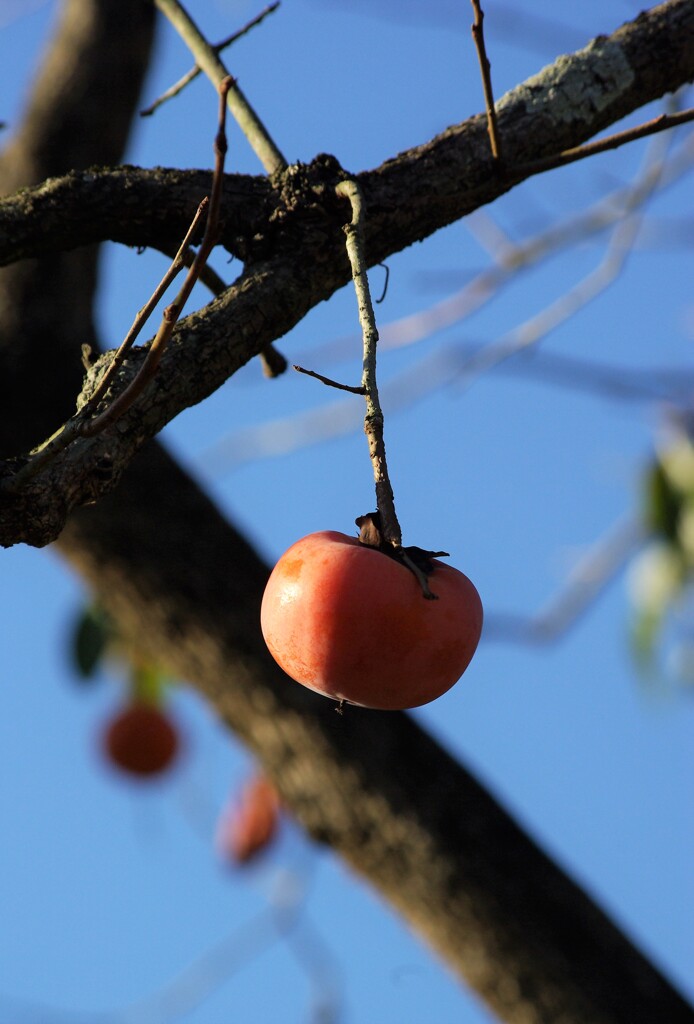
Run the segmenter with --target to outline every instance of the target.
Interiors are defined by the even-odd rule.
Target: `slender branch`
[[[354,180],[346,180],[337,185],[336,192],[350,202],[352,213],[352,221],[345,225],[346,244],[357,299],[363,338],[363,364],[362,385],[366,399],[365,432],[367,436],[375,480],[377,505],[381,518],[383,537],[385,541],[399,548],[402,543],[402,535],[395,509],[393,492],[388,472],[383,434],[384,419],[379,399],[376,376],[376,354],[378,335],[368,281],[364,239],[364,205],[361,190]]]
[[[82,426],[82,436],[88,437],[93,436],[115,421],[127,411],[152,378],[193,288],[197,282],[211,252],[218,240],[219,218],[227,142],[225,128],[226,124],[227,94],[232,85],[231,78],[224,78],[219,85],[219,126],[215,141],[215,166],[204,237],[192,265],[189,269],[182,287],[173,302],[164,310],[160,326],[138,374],[105,411]]]
[[[503,336],[478,352],[458,372],[467,387],[478,377],[523,350],[536,345],[552,331],[605,291],[621,272],[633,248],[643,216],[642,209],[648,198],[657,190],[666,163],[663,155],[653,150],[657,143],[663,143],[663,138],[652,142],[641,172],[626,197],[621,215],[611,236],[605,254],[599,264],[559,298]]]
[[[179,33],[191,51],[198,65],[217,87],[230,75],[215,49],[205,38],[189,15],[177,0],[155,0],[156,6]],[[235,82],[228,90],[227,101],[230,110],[267,173],[272,174],[282,170],[287,166],[287,162],[239,87]]]
[[[283,374],[288,369],[288,362],[284,355],[270,343],[260,352],[258,357],[261,363],[264,377],[273,379]],[[200,280],[214,295],[219,296],[225,291],[228,285],[212,267],[206,264],[200,274]],[[184,255],[185,264],[191,267],[195,259],[196,252],[190,247]]]
[[[263,375],[267,378],[273,379],[283,374],[288,369],[288,362],[284,355],[272,344],[268,344],[259,354],[262,367]]]
[[[676,127],[694,120],[694,107],[672,114],[662,114],[652,120],[592,142],[565,150],[559,154],[520,165],[516,169],[514,174],[523,178],[602,153],[647,136]]]
[[[302,367],[294,363],[293,369],[298,372],[317,379],[326,385],[337,389],[361,395],[366,395],[366,391],[363,385],[358,386],[354,386],[343,384],[314,371]]]
[[[163,104],[176,96],[202,73],[201,67],[197,63],[173,85],[163,93],[148,107],[140,111],[140,117],[150,116]],[[241,28],[220,42],[211,47],[218,56],[225,49],[244,36],[251,30],[258,25],[269,15],[278,9],[280,5],[280,0],[275,0]]]
[[[484,14],[479,0],[471,0],[475,19],[472,25],[471,30],[478,57],[481,73],[487,119],[487,125],[493,159],[497,164],[501,164],[501,148],[491,80],[491,67],[487,56],[483,30]]]
[[[210,202],[206,198],[200,203],[185,237],[165,274],[150,298],[137,314],[129,331],[110,363],[96,389],[82,408],[78,417],[71,419],[65,424],[32,453],[30,460],[13,476],[3,481],[2,489],[7,492],[16,493],[54,458],[80,436],[89,436],[94,420],[87,428],[83,420],[98,404],[107,391],[117,371],[123,363],[128,352],[171,282],[185,265],[190,243]]]
[[[522,616],[499,613],[487,615],[484,632],[485,640],[495,642],[518,642],[532,644],[545,644],[559,640],[580,618],[602,594],[643,543],[646,535],[643,524],[630,516],[619,522],[593,543],[569,574],[557,594],[552,597],[545,607],[532,616]]]
[[[200,203],[187,233],[166,273],[148,301],[137,314],[130,329],[104,374],[97,388],[81,411],[83,416],[95,409],[107,390],[131,347],[171,282],[184,266],[188,265],[187,258],[190,251],[190,243],[209,204],[209,200],[206,196]]]

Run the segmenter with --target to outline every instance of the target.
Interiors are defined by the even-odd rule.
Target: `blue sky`
[[[97,734],[121,696],[123,676],[113,666],[92,689],[77,685],[68,656],[68,632],[86,594],[52,552],[15,548],[2,553],[3,684],[0,688],[0,907],[0,1013],[7,1022],[164,1021],[217,1024],[230,1019],[312,1021],[313,971],[324,977],[318,995],[333,1000],[341,1024],[484,1023],[490,1017],[383,902],[334,858],[307,842],[288,821],[272,854],[246,873],[227,869],[216,857],[213,844],[216,815],[253,766],[192,691],[178,687],[171,702],[186,738],[186,756],[172,778],[143,792],[115,779],[98,757]],[[440,700],[416,712],[417,718],[483,779],[539,841],[576,877],[692,998],[692,733],[694,706],[686,686],[668,676],[645,682],[636,672],[628,643],[629,593],[621,575],[561,641],[546,647],[484,641],[463,680]],[[533,614],[554,597],[579,557],[638,504],[639,486],[665,411],[656,403],[627,403],[499,367],[466,386],[458,376],[403,403],[400,374],[425,382],[439,358],[465,344],[489,344],[556,300],[600,263],[608,240],[602,233],[522,274],[476,314],[415,345],[382,352],[378,370],[386,402],[386,440],[397,505],[407,542],[440,548],[476,583],[488,613]],[[482,108],[479,74],[469,33],[470,11],[443,0],[418,3],[285,0],[281,9],[227,55],[227,62],[290,162],[332,151],[348,169],[365,170]],[[267,383],[255,363],[165,431],[166,441],[271,561],[301,535],[320,529],[352,530],[355,516],[374,507],[360,399],[346,399],[297,374]],[[630,368],[692,369],[691,255],[674,244],[652,246],[646,230],[691,215],[691,183],[682,179],[655,197],[640,239],[615,285],[547,336],[543,352]],[[491,263],[479,237],[493,222],[517,243],[634,179],[648,147],[642,143],[524,184],[468,225],[462,222],[389,261],[390,284],[378,314],[382,326],[442,301]],[[485,23],[497,96],[574,45],[614,28],[637,8],[617,2],[574,5],[565,31],[511,21],[511,14],[547,15],[556,5],[527,0],[488,15]],[[146,166],[210,167],[217,106],[210,86],[200,79],[186,93],[137,125],[128,161]],[[360,376],[355,298],[347,288],[313,312],[279,347],[293,360],[351,383]],[[2,120],[15,123],[29,76],[49,31],[54,3],[13,3],[0,15]],[[115,346],[164,270],[160,256],[108,249],[99,314],[104,340]],[[274,439],[309,410],[320,410],[346,400],[344,434],[285,454],[236,462],[225,452],[259,442],[256,427],[279,420]],[[239,0],[195,0],[188,7],[212,40],[227,35],[259,10]],[[191,64],[173,31],[164,29],[144,99],[152,100]],[[227,169],[260,173],[255,157],[233,126]],[[295,903],[302,909],[291,941],[273,935],[273,914]],[[213,265],[230,280],[236,269],[217,253]],[[378,295],[382,271],[371,276]]]

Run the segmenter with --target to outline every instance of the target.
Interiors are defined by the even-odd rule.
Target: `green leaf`
[[[91,605],[85,607],[77,619],[73,630],[71,650],[73,665],[82,680],[90,679],[94,676],[114,634],[113,626],[108,618],[102,610],[96,606]]]
[[[631,636],[632,653],[638,665],[642,671],[649,671],[653,666],[656,647],[662,624],[662,615],[646,610],[636,614],[632,623]]]
[[[684,498],[682,492],[674,486],[668,474],[660,461],[656,461],[648,473],[646,483],[646,501],[645,516],[647,524],[654,532],[672,542],[677,544],[678,525]]]

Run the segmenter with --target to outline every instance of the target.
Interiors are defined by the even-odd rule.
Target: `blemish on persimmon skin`
[[[285,575],[288,579],[297,580],[304,565],[304,560],[299,558],[287,559],[283,564]]]

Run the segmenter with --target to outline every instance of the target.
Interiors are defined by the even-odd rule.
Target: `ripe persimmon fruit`
[[[406,709],[429,703],[450,689],[466,669],[476,649],[482,629],[483,609],[477,590],[463,573],[433,557],[427,564],[427,581],[435,600],[427,600],[419,578],[400,560],[356,538],[325,530],[302,538],[283,554],[269,577],[261,607],[261,630],[271,654],[286,673],[301,684],[335,700],[383,710]]]
[[[179,751],[180,740],[177,728],[159,707],[142,701],[135,701],[118,712],[108,723],[102,738],[103,749],[108,761],[122,772],[134,777],[152,777],[164,773],[173,763]]]
[[[221,817],[217,832],[217,845],[222,857],[239,865],[247,864],[270,846],[276,835],[279,825],[279,799],[276,789],[268,779],[261,775],[256,775],[244,786],[239,799],[234,801]]]

